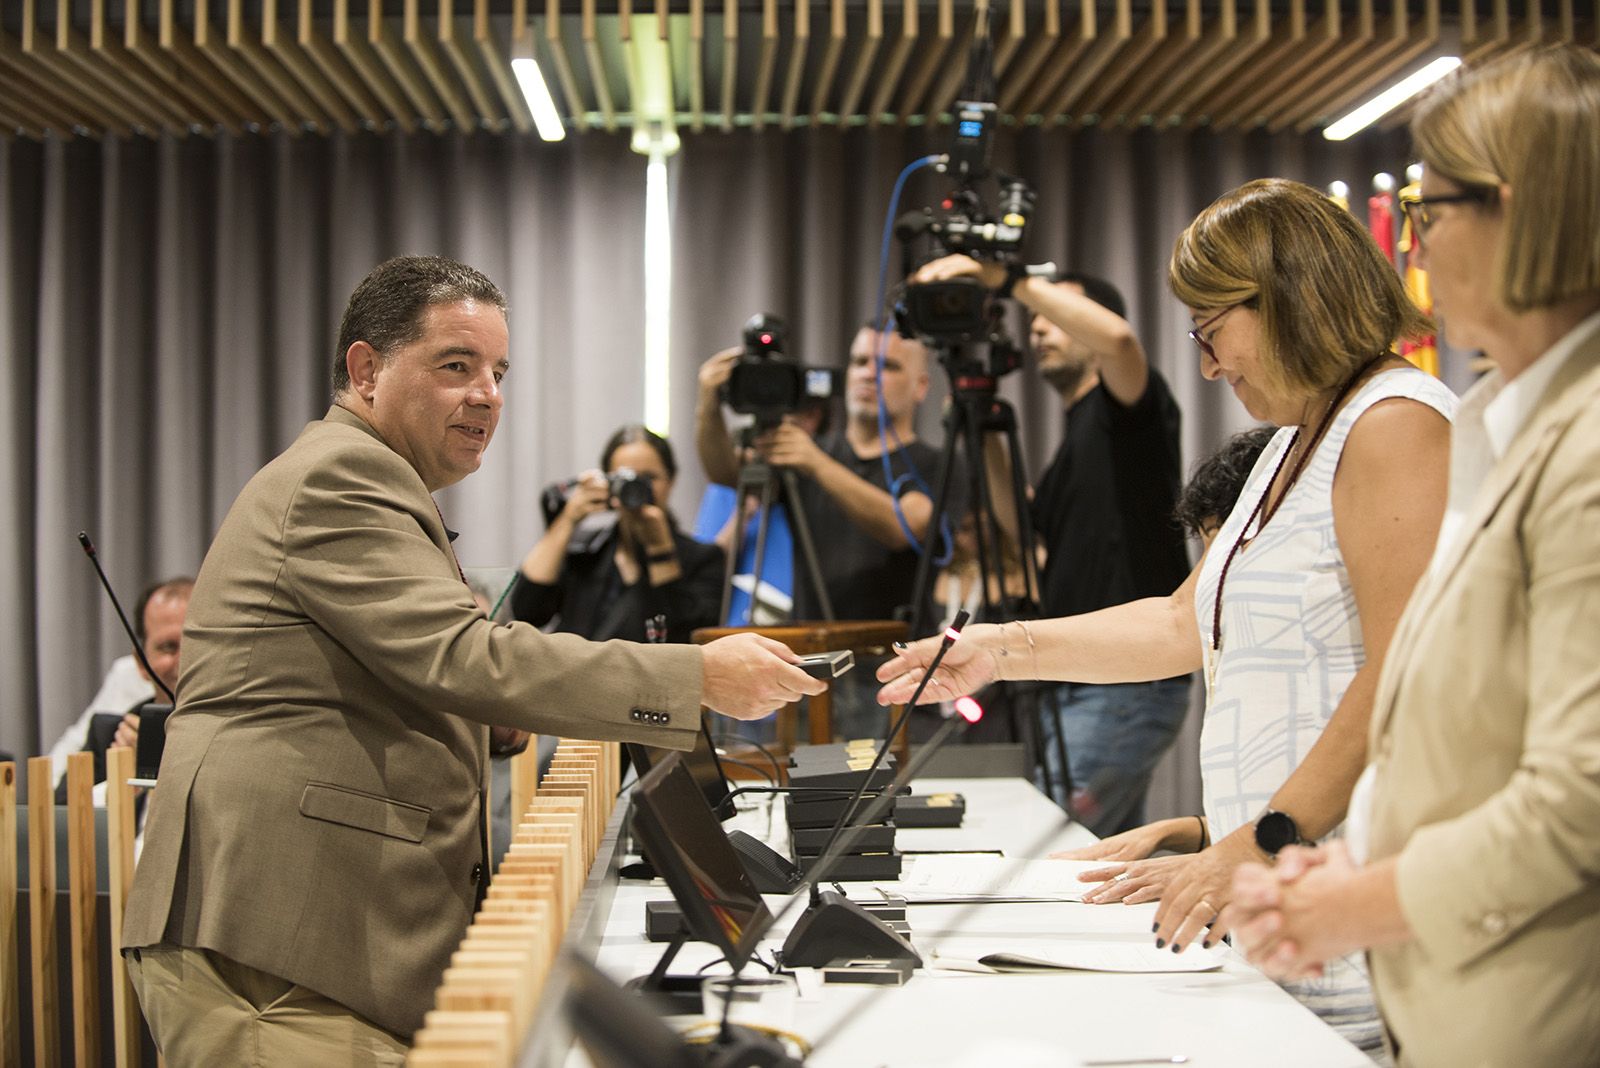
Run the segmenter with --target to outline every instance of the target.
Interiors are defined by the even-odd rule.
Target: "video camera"
[[[655,503],[651,480],[630,468],[622,467],[607,476],[609,496],[617,501],[621,509],[632,510]],[[580,478],[571,478],[549,484],[542,490],[540,498],[541,507],[547,527],[566,506],[573,492],[581,483]]]
[[[784,416],[799,411],[808,400],[829,400],[841,391],[841,372],[835,369],[802,367],[784,355],[786,327],[782,319],[759,313],[748,320],[743,329],[744,351],[735,364],[722,392],[723,399],[736,413],[754,415],[758,427],[776,426]]]

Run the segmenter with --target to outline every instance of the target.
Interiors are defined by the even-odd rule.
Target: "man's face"
[[[168,690],[176,691],[179,672],[179,658],[183,623],[189,601],[189,590],[177,591],[163,591],[150,598],[144,609],[144,637],[143,651],[156,675]],[[151,677],[140,663],[139,671],[147,680]]]
[[[890,419],[895,420],[912,414],[927,392],[929,383],[926,351],[920,343],[890,332],[882,376],[884,404]],[[879,332],[863,327],[856,335],[851,347],[846,380],[846,411],[852,419],[876,417],[878,397],[875,364],[880,341]]]
[[[503,402],[500,383],[509,366],[507,325],[504,314],[494,305],[470,300],[432,306],[424,313],[424,332],[417,341],[390,349],[373,372],[369,382],[357,382],[355,387],[370,405],[370,421],[387,443],[416,469],[430,492],[452,485],[477,469],[497,425]]]
[[[1034,315],[1030,327],[1031,343],[1041,374],[1049,384],[1063,394],[1073,394],[1084,379],[1096,366],[1094,353],[1087,345],[1069,335],[1053,322],[1041,315]],[[1058,287],[1080,294],[1084,293],[1083,285],[1075,282],[1057,283]]]

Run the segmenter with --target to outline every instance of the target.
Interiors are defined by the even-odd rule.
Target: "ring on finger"
[[[1123,871],[1112,877],[1112,882],[1123,882],[1129,878],[1129,872]]]
[[[1208,914],[1214,919],[1219,914],[1219,910],[1215,909],[1211,904],[1203,899],[1196,903],[1196,908],[1201,909]]]

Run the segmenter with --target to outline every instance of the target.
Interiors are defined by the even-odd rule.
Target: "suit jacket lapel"
[[[1414,592],[1388,649],[1386,664],[1397,667],[1407,661],[1421,625],[1431,614],[1434,606],[1457,576],[1461,562],[1522,476],[1537,466],[1533,462],[1596,392],[1600,392],[1600,336],[1592,337],[1576,351],[1558,373],[1503,457],[1493,466],[1474,499],[1463,530],[1437,567],[1431,567]],[[1381,677],[1370,736],[1375,739],[1382,736],[1397,695],[1400,671],[1386,667]]]

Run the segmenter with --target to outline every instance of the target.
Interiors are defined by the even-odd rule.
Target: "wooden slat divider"
[[[150,129],[169,128],[183,124],[182,118],[167,101],[152,99],[120,78],[116,71],[108,69],[92,55],[89,41],[73,27],[71,0],[56,0],[55,55],[73,64],[86,76],[103,86],[108,93],[114,95],[138,120],[136,124]]]
[[[842,124],[858,116],[858,108],[868,78],[874,70],[874,61],[881,46],[884,34],[883,13],[883,0],[867,0],[865,32],[860,42],[853,67],[840,101],[838,115]]]
[[[789,54],[789,60],[780,107],[780,124],[785,129],[792,129],[799,102],[799,94],[804,77],[810,41],[810,0],[793,0],[795,10],[794,33]]]
[[[457,29],[454,0],[439,0],[438,43],[453,67],[476,112],[479,123],[493,130],[503,130],[511,121],[497,102],[498,94],[491,79],[486,82]]]
[[[576,75],[573,61],[566,47],[560,0],[547,0],[543,38],[569,109],[569,119],[580,133],[589,130],[588,109]],[[533,31],[525,0],[513,0],[513,48],[516,54],[536,55],[535,46],[538,37]],[[523,46],[519,41],[517,34],[525,34],[527,43]]]
[[[1338,45],[1341,39],[1340,0],[1324,0],[1324,14],[1318,21],[1315,35],[1308,31],[1306,38],[1275,52],[1263,78],[1249,80],[1237,79],[1234,91],[1215,104],[1216,110],[1212,113],[1213,125],[1233,126],[1243,124],[1265,104],[1273,99]]]
[[[387,21],[384,0],[368,0],[368,20],[366,40],[416,113],[421,116],[423,127],[436,132],[444,130],[447,120],[444,109],[431,88],[426,78],[417,71],[412,55]]]
[[[938,0],[934,33],[921,38],[921,56],[912,73],[905,81],[900,104],[896,109],[896,119],[902,125],[921,111],[923,100],[939,70],[944,66],[951,45],[955,37],[952,0]]]
[[[899,82],[910,53],[918,38],[918,15],[917,0],[903,0],[900,35],[896,39],[882,68],[877,73],[879,83],[870,103],[867,119],[869,126],[877,126],[889,106],[889,102]]]
[[[1063,38],[1057,0],[1046,0],[1045,18],[1042,34],[1036,35],[1032,48],[1024,53],[1007,77],[1008,86],[1003,85],[999,103],[1001,110],[1024,119],[1041,111],[1070,73],[1078,58],[1098,34],[1098,17],[1094,0],[1078,0],[1078,17]]]
[[[455,81],[444,68],[434,41],[424,31],[421,24],[420,0],[402,0],[402,39],[433,90],[442,101],[456,127],[463,132],[470,132],[477,127],[475,117]]]
[[[829,30],[811,101],[810,112],[813,123],[819,120],[827,108],[827,104],[840,63],[844,45],[847,39],[847,16],[844,0],[830,0],[829,13]]]
[[[41,73],[42,79],[47,85],[64,83],[64,88],[74,89],[87,104],[124,128],[154,125],[152,121],[140,111],[129,106],[119,93],[112,92],[79,65],[61,54],[58,44],[38,31],[37,0],[23,0],[20,51]]]
[[[1399,34],[1378,38],[1373,0],[1357,0],[1358,10],[1354,26],[1346,26],[1341,44],[1307,73],[1301,82],[1291,86],[1261,109],[1261,123],[1271,132],[1279,132],[1314,106],[1320,89],[1335,84],[1352,73],[1365,73],[1373,62],[1380,61],[1404,46],[1408,30],[1406,4],[1395,5]]]
[[[757,74],[751,106],[753,128],[759,131],[765,128],[769,97],[774,76],[778,38],[777,0],[763,0],[762,13],[762,31],[757,63]]]
[[[1026,5],[1024,0],[1009,0],[1007,17],[1004,28],[991,27],[996,37],[994,52],[994,71],[997,83],[1003,78],[1011,61],[1026,36]]]
[[[617,127],[617,115],[606,74],[607,70],[599,42],[596,0],[582,0],[581,11],[581,35],[591,75],[591,83],[596,95],[596,104],[601,116],[601,125],[608,132],[614,132]]]
[[[135,751],[129,747],[114,747],[106,755],[107,808],[110,926],[110,958],[113,971],[111,986],[113,1009],[113,1047],[117,1068],[139,1068],[141,1061],[142,1016],[126,966],[120,955],[125,910],[134,870],[134,842],[136,833],[135,788],[127,783],[135,771]]]
[[[227,0],[226,44],[238,56],[242,56],[245,61],[287,104],[293,116],[292,130],[297,136],[304,125],[310,124],[320,128],[325,124],[331,124],[331,119],[312,97],[262,45],[259,34],[247,21],[243,0]]]
[[[262,51],[267,55],[276,58],[319,109],[346,133],[353,133],[360,129],[359,119],[332,83],[325,78],[310,54],[299,46],[298,35],[285,35],[278,22],[277,13],[278,0],[261,0],[262,24],[260,34]]]
[[[1231,42],[1235,37],[1234,0],[1220,0],[1218,27],[1227,26],[1226,33],[1210,38],[1205,37],[1201,0],[1187,0],[1181,33],[1171,33],[1145,64],[1131,73],[1118,90],[1111,94],[1101,107],[1102,123],[1138,125],[1143,116],[1154,113],[1152,98],[1158,95],[1178,77],[1176,68],[1192,69],[1204,63],[1217,48]]]
[[[94,753],[82,751],[69,755],[67,763],[70,961],[72,998],[72,1024],[76,1063],[84,1068],[100,1064],[101,1046],[99,999],[99,944],[96,920],[97,876],[94,802]]]
[[[332,47],[353,72],[363,87],[375,97],[402,132],[412,135],[417,129],[416,110],[406,97],[405,90],[389,72],[364,35],[359,32],[352,32],[349,0],[334,0],[331,40]]]
[[[723,43],[721,97],[721,128],[725,133],[733,130],[736,104],[739,28],[737,0],[724,0],[723,17]]]
[[[1177,86],[1172,94],[1156,105],[1170,123],[1185,123],[1191,128],[1210,117],[1210,105],[1223,95],[1228,94],[1235,82],[1260,76],[1269,57],[1290,42],[1302,39],[1305,31],[1304,0],[1289,0],[1290,16],[1274,28],[1270,0],[1255,0],[1248,34],[1234,47],[1221,55],[1189,83]]]
[[[1296,127],[1298,133],[1304,134],[1341,115],[1396,79],[1426,53],[1438,46],[1441,32],[1440,0],[1424,0],[1425,6],[1421,22],[1412,29],[1404,48],[1364,74],[1359,79],[1349,80],[1341,79],[1338,85],[1311,101]]]
[[[1070,118],[1074,106],[1095,83],[1105,68],[1132,38],[1131,0],[1118,0],[1111,25],[1098,35],[1076,64],[1053,103],[1043,110],[1044,121],[1049,122]]]
[[[488,0],[474,0],[472,37],[480,58],[498,93],[509,122],[521,134],[531,133],[534,129],[531,113],[516,81],[510,65],[509,52],[494,32]],[[531,45],[531,30],[527,26],[527,14],[524,4],[522,13],[524,31]]]
[[[364,120],[378,126],[389,120],[399,120],[377,97],[315,22],[313,0],[299,0],[296,24],[296,42],[342,99],[358,113],[357,125]]]
[[[1106,106],[1122,88],[1133,74],[1153,65],[1151,59],[1166,42],[1168,35],[1167,0],[1152,0],[1150,13],[1145,22],[1117,56],[1115,60],[1083,97],[1077,109],[1081,115],[1102,118]]]
[[[58,1001],[59,951],[56,938],[57,885],[53,775],[51,758],[31,757],[28,762],[29,888],[33,1031],[35,1038],[34,1063],[37,1068],[55,1068],[60,1062],[60,1051],[55,1041],[40,1040],[40,1036],[57,1036],[60,1032],[60,1008]]]
[[[191,125],[209,125],[217,119],[208,113],[204,102],[191,97],[182,86],[134,56],[124,45],[120,37],[107,29],[106,7],[108,0],[90,0],[90,22],[86,41],[89,55],[97,62],[104,73],[124,80],[164,112],[168,118],[165,128],[180,138],[187,138]],[[132,13],[124,6],[125,19]]]
[[[704,64],[705,32],[705,0],[690,0],[689,20],[688,69],[686,76],[689,92],[690,131],[697,134],[704,131],[706,101]]]
[[[17,783],[16,764],[12,761],[0,762],[0,1061],[8,1065],[20,1065],[22,1061],[20,1042],[21,1022],[17,900],[18,896],[17,817]]]
[[[226,45],[225,34],[219,35],[211,24],[209,8],[210,0],[195,0],[191,39],[196,54],[202,56],[224,77],[253,102],[256,120],[262,123],[276,122],[294,137],[300,134],[300,125],[291,108],[266,81],[249,66],[238,62],[238,56]],[[179,37],[165,28],[162,39],[163,48],[183,49]]]
[[[47,70],[24,55],[18,45],[7,35],[0,33],[0,68],[8,69],[8,84],[17,106],[25,109],[47,127],[66,136],[74,127],[81,126],[94,130],[103,129],[118,136],[126,136],[132,131],[91,106],[80,96],[70,96],[64,93],[59,85],[47,80]]]
[[[125,0],[123,46],[127,54],[146,67],[169,91],[180,95],[191,108],[196,122],[219,125],[236,136],[242,134],[251,113],[251,106],[226,79],[216,73],[209,64],[201,59],[198,70],[175,51],[161,46],[158,35],[154,40],[144,27],[140,0]]]

